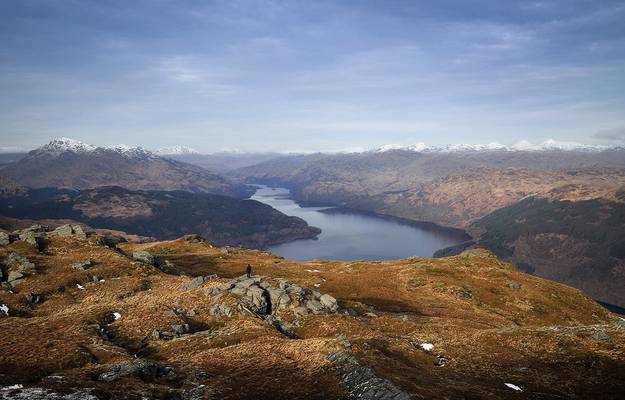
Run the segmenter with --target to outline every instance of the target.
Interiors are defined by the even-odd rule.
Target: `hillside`
[[[55,393],[74,393],[72,398],[255,399],[330,398],[361,399],[455,398],[590,399],[600,392],[605,399],[619,399],[625,392],[622,376],[625,372],[625,322],[570,287],[526,275],[481,249],[444,259],[415,258],[380,262],[290,262],[264,252],[217,248],[193,236],[173,241],[142,244],[122,244],[120,249],[108,247],[95,235],[86,239],[49,232],[45,251],[40,253],[23,240],[0,247],[0,256],[13,283],[4,282],[0,297],[4,318],[0,318],[0,385],[24,385],[0,390],[2,398],[39,392],[39,398],[52,399]],[[254,267],[252,279],[240,276],[249,262]]]
[[[248,197],[252,191],[244,185],[238,184],[198,166],[162,157],[140,148],[117,147],[113,148],[96,147],[77,141],[61,137],[31,152],[25,157],[15,162],[0,166],[0,174],[11,179],[24,186],[35,188],[53,187],[58,188],[88,189],[103,186],[119,186],[134,190],[183,190],[193,192],[218,194],[242,198]]]
[[[497,210],[473,223],[469,228],[475,238],[473,246],[489,248],[502,258],[510,261],[527,272],[549,279],[555,280],[581,289],[592,297],[621,307],[625,305],[625,202],[625,187],[595,198],[595,192],[583,187],[559,188],[544,195],[528,197],[517,203]],[[457,253],[467,246],[461,246],[436,252],[441,256]]]
[[[202,193],[153,191],[133,191],[118,187],[101,187],[79,191],[48,189],[31,189],[26,193],[11,197],[0,198],[0,215],[16,218],[37,220],[48,219],[66,219],[84,223],[94,228],[102,228],[125,231],[132,234],[163,239],[172,239],[190,231],[198,232],[219,245],[242,246],[253,248],[265,248],[271,245],[301,238],[312,238],[320,233],[318,228],[308,226],[302,219],[288,216],[260,202]]]

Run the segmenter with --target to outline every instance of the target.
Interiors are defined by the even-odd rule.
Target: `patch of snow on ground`
[[[420,345],[421,349],[425,350],[426,351],[431,351],[433,349],[434,345],[430,343],[421,343]]]
[[[510,383],[504,383],[506,387],[513,389],[513,390],[522,392],[523,390],[518,386],[514,384]]]
[[[22,384],[15,384],[10,386],[2,387],[2,390],[11,390],[20,389],[24,387]]]
[[[4,314],[8,315],[9,311],[9,309],[7,305],[3,304],[1,304],[0,307],[0,313],[4,313]]]
[[[115,320],[119,320],[121,318],[121,314],[117,312],[115,312],[114,311],[113,316]]]
[[[85,289],[82,285],[78,284],[76,285],[78,289],[85,290]]]

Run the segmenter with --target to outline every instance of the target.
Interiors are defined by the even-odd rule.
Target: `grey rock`
[[[221,284],[217,287],[218,289],[223,291],[230,290],[235,287],[236,282],[232,281],[229,281],[222,284]]]
[[[89,390],[75,390],[71,393],[61,394],[48,389],[33,387],[6,390],[0,386],[0,400],[77,400],[99,400],[96,396],[89,393]]]
[[[150,265],[155,265],[155,257],[150,253],[146,251],[138,251],[132,253],[132,258],[134,259]]]
[[[27,231],[19,235],[19,239],[29,244],[39,251],[45,250],[47,243],[47,241],[44,235],[37,233],[33,231]]]
[[[74,233],[75,236],[83,239],[87,237],[87,234],[85,233],[80,225],[75,225],[73,226],[72,226]]]
[[[20,272],[25,273],[32,273],[36,272],[35,264],[29,261],[27,258],[20,255],[18,253],[12,252],[4,259],[3,264],[8,268],[15,269]]]
[[[204,291],[204,295],[208,296],[212,296],[218,294],[222,292],[219,288],[215,287],[216,288],[206,288]]]
[[[333,296],[326,294],[325,294],[320,297],[320,302],[321,304],[332,312],[336,312],[338,309],[338,305],[337,301]]]
[[[42,300],[42,296],[39,295],[31,292],[25,294],[25,298],[28,303],[33,304],[37,304],[41,302]]]
[[[74,232],[71,225],[67,224],[58,227],[52,232],[55,234],[61,236],[71,236]]]
[[[520,283],[516,282],[512,282],[508,284],[508,287],[512,289],[520,289],[522,285]]]
[[[253,311],[259,314],[264,315],[268,314],[268,305],[267,301],[265,297],[265,290],[257,286],[252,286],[248,288],[246,294],[246,298],[251,304]]]
[[[9,272],[7,281],[13,286],[15,286],[23,282],[24,277],[26,276],[22,273],[17,271],[13,271]]]
[[[204,281],[204,277],[200,276],[197,277],[192,279],[188,282],[184,283],[181,288],[183,289],[181,290],[194,290],[199,288],[203,286],[205,282]]]
[[[238,287],[247,289],[249,287],[255,283],[256,283],[255,279],[251,278],[249,278],[238,282],[236,285]]]
[[[230,290],[231,293],[236,295],[241,296],[245,295],[247,293],[247,289],[242,287],[236,286]]]
[[[0,245],[4,246],[10,244],[10,237],[8,233],[3,231],[0,231]]]
[[[209,308],[209,315],[217,317],[225,316],[229,317],[232,316],[232,310],[227,305],[221,304],[215,304]]]
[[[90,260],[85,260],[72,264],[71,267],[74,271],[75,270],[83,271],[89,268],[95,264]]]
[[[149,361],[138,361],[140,362],[118,364],[114,365],[108,372],[103,373],[98,376],[98,380],[105,382],[112,382],[124,377],[137,377],[146,382],[151,382],[158,378],[175,376],[173,368],[160,363],[157,363]]]
[[[308,300],[306,303],[306,308],[311,312],[315,314],[320,314],[324,312],[324,307],[319,301],[312,299],[314,300]]]
[[[346,335],[342,335],[342,334],[337,336],[337,339],[342,346],[346,348],[347,348],[351,347],[351,343],[347,337]]]
[[[308,309],[304,307],[296,307],[293,311],[296,317],[298,317],[298,318],[309,313]]]
[[[601,332],[597,332],[591,335],[592,338],[596,340],[610,340],[611,338],[609,335],[604,332],[600,331]]]
[[[75,236],[81,238],[86,238],[87,234],[84,231],[80,225],[65,224],[60,226],[55,229],[52,233],[56,235],[66,237],[71,236]]]
[[[182,335],[188,333],[189,331],[189,325],[187,324],[181,324],[179,325],[173,325],[171,326],[171,330],[174,334],[178,335]]]
[[[617,321],[613,324],[618,328],[625,329],[625,320],[621,319]]]
[[[267,291],[269,295],[272,306],[272,310],[274,313],[279,310],[286,308],[290,303],[291,305],[291,300],[287,293],[282,289],[270,287]]]
[[[390,381],[377,376],[371,368],[361,365],[355,357],[345,352],[331,353],[328,357],[340,378],[340,384],[344,391],[348,400],[411,400],[413,396],[402,390]]]

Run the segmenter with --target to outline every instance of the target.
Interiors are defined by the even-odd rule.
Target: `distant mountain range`
[[[22,185],[33,188],[53,187],[58,188],[88,189],[103,186],[118,186],[130,189],[155,190],[183,190],[191,192],[219,194],[242,198],[248,197],[253,191],[246,186],[232,181],[198,166],[167,158],[139,147],[118,146],[112,147],[98,147],[67,138],[60,138],[30,152],[24,157],[15,162],[0,166],[0,174],[9,178]]]

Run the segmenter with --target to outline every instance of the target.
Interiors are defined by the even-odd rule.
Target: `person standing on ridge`
[[[246,270],[246,274],[248,278],[250,278],[252,273],[252,268],[250,264],[247,264]]]

